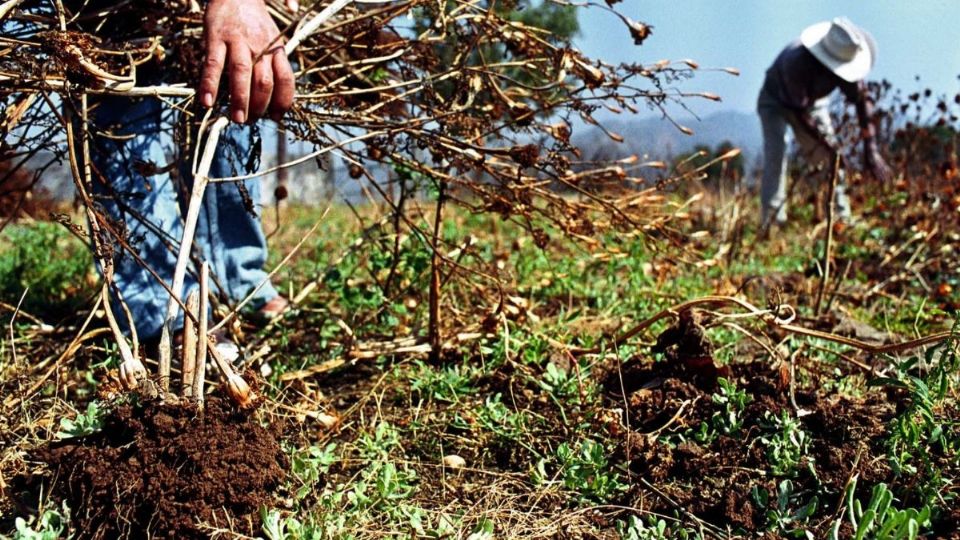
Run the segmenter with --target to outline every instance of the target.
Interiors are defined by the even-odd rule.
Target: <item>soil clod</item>
[[[274,432],[259,424],[249,412],[237,411],[227,399],[214,397],[208,401],[202,414],[195,408],[151,402],[143,406],[125,404],[117,407],[105,418],[103,430],[91,436],[57,442],[39,452],[38,459],[51,466],[53,495],[66,501],[69,507],[77,510],[75,526],[81,538],[208,538],[214,526],[253,535],[259,528],[257,513],[261,506],[269,505],[283,482],[287,459]]]

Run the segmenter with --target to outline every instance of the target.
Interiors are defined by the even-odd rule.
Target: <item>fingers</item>
[[[230,66],[230,111],[231,119],[237,123],[244,123],[247,119],[251,89],[251,79],[253,70],[251,53],[248,47],[240,44],[230,46],[228,53]]]
[[[271,56],[267,56],[260,59],[254,67],[250,93],[249,116],[251,120],[263,116],[271,102],[271,98],[274,91],[274,76]]]
[[[270,114],[273,119],[279,121],[283,114],[290,109],[293,103],[295,90],[295,80],[293,72],[289,62],[284,52],[280,49],[272,55],[273,75],[273,82],[274,84],[272,98],[269,108]]]
[[[299,9],[299,4],[298,0],[286,0],[285,4],[287,9],[292,13],[296,13]]]
[[[210,108],[214,105],[218,91],[220,80],[224,66],[224,62],[227,50],[226,44],[220,41],[208,43],[201,79],[201,83],[199,88],[201,104],[206,108]]]

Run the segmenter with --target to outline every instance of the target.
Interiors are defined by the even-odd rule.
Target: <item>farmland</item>
[[[444,334],[451,337],[439,362],[401,338],[424,335],[429,264],[416,236],[395,237],[369,214],[362,223],[344,207],[335,207],[322,219],[316,210],[289,208],[273,243],[276,263],[316,224],[320,225],[277,275],[292,298],[309,286],[313,290],[278,324],[241,329],[261,353],[249,367],[268,399],[231,429],[266,430],[282,450],[262,463],[256,474],[274,474],[271,491],[247,515],[226,517],[215,508],[193,508],[202,519],[179,532],[239,534],[271,538],[454,537],[701,538],[763,533],[787,537],[895,533],[897,537],[955,535],[958,462],[957,343],[953,337],[931,347],[875,355],[822,338],[787,333],[730,302],[697,306],[691,319],[666,317],[623,342],[611,338],[671,306],[706,296],[737,297],[765,310],[790,305],[800,326],[871,343],[895,343],[951,329],[957,302],[955,217],[945,219],[912,210],[910,192],[893,190],[863,198],[862,220],[836,232],[836,269],[819,316],[815,313],[825,228],[798,222],[760,242],[742,196],[676,205],[681,244],[653,252],[641,235],[609,235],[595,245],[557,242],[540,249],[514,224],[457,210],[443,221],[443,236],[502,277],[502,291],[453,281],[444,293]],[[111,413],[146,419],[113,391],[119,358],[107,338],[90,331],[105,324],[96,314],[72,355],[62,356],[87,314],[80,310],[43,329],[27,312],[13,320],[14,339],[4,348],[4,516],[29,516],[31,527],[75,531],[77,527],[108,526],[52,494],[69,493],[70,475],[58,474],[48,462],[70,464],[69,456],[37,453],[48,445],[71,448],[71,427],[83,435],[121,427]],[[4,264],[43,264],[45,241],[54,241],[83,268],[85,253],[69,235],[37,223],[6,229],[3,240],[28,237],[13,249],[4,248]],[[32,295],[39,311],[96,290],[81,274],[69,284],[50,280]],[[257,486],[249,471],[216,479],[222,489]],[[735,234],[710,227],[725,220],[717,212],[743,212]],[[213,428],[200,433],[214,449],[223,446]],[[379,288],[392,267],[396,277],[391,291]],[[812,201],[795,212],[813,218]],[[411,212],[430,219],[430,206]],[[107,438],[130,437],[129,428]]]

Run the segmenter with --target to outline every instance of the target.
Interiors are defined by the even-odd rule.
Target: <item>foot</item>
[[[240,349],[238,345],[232,341],[222,329],[221,329],[214,332],[215,341],[214,346],[225,360],[231,364],[236,365],[240,357]]]
[[[264,304],[256,313],[257,318],[263,321],[270,321],[280,316],[288,310],[290,306],[290,302],[285,297],[278,295]]]

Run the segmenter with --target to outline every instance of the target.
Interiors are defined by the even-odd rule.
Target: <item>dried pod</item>
[[[624,20],[628,27],[631,35],[636,45],[642,45],[645,40],[651,35],[653,27],[641,22],[634,21],[625,17]]]
[[[532,167],[536,165],[539,155],[539,148],[533,144],[529,144],[525,145],[518,145],[510,148],[509,153],[510,157],[515,162],[523,167]]]
[[[526,126],[531,124],[536,114],[534,110],[529,106],[523,103],[513,103],[510,108],[510,117],[520,126]]]
[[[228,376],[227,383],[227,389],[230,397],[240,408],[244,409],[252,407],[256,402],[257,394],[251,390],[247,382],[239,374],[233,373]]]
[[[318,421],[321,426],[326,429],[331,429],[337,426],[340,422],[340,418],[336,416],[321,412],[314,413],[310,413],[306,415]]]

